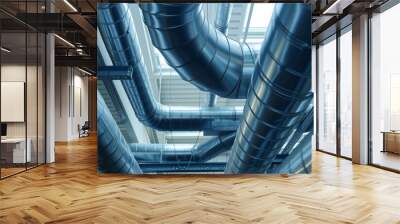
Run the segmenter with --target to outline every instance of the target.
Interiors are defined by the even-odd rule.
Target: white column
[[[54,34],[46,34],[46,50],[47,48],[46,57],[47,64],[46,71],[46,83],[47,87],[46,96],[46,102],[47,106],[46,111],[46,146],[47,144],[46,153],[46,163],[51,163],[55,161],[55,147],[54,143],[55,127],[55,54]]]
[[[352,161],[358,164],[368,164],[368,15],[362,15],[359,17],[354,19],[352,25],[352,71],[353,75],[352,80],[352,93],[353,97],[352,102]]]

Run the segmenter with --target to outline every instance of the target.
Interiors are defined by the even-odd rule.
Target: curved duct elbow
[[[141,174],[142,172],[127,143],[125,139],[121,133],[118,126],[114,120],[103,99],[99,93],[97,93],[97,112],[98,138],[98,163],[99,171],[102,172],[123,173],[128,174]]]
[[[221,32],[226,35],[231,15],[232,4],[230,3],[219,3],[218,6],[216,16],[214,23],[215,23],[215,27]],[[214,93],[209,93],[208,106],[211,107],[215,106],[217,102],[217,97]]]
[[[175,69],[183,79],[191,83],[203,91],[208,91],[222,97],[231,98],[246,98],[255,62],[254,52],[247,44],[238,42],[228,38],[216,28],[213,24],[208,22],[202,8],[202,4],[195,3],[191,4],[180,3],[168,4],[147,3],[139,5],[143,13],[144,21],[149,31],[153,44],[161,53],[165,58],[169,65]]]
[[[311,82],[311,34],[310,30],[311,18],[310,7],[306,4],[278,4],[275,9],[263,43],[255,69],[246,104],[242,122],[238,131],[225,172],[230,173],[264,173],[287,141],[307,114],[309,108],[312,103]]]
[[[130,66],[127,71],[132,74],[131,79],[127,80],[121,80],[128,97],[139,120],[146,125],[159,130],[192,131],[229,131],[236,130],[242,115],[242,108],[224,107],[215,108],[201,107],[166,106],[157,102],[152,93],[148,74],[144,65],[143,60],[132,17],[127,4],[99,4],[98,11],[98,26],[105,45],[115,66]],[[120,76],[121,72],[119,69],[118,73]]]

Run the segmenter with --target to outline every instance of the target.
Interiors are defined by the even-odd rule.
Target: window
[[[341,156],[352,158],[352,34],[351,29],[347,32],[346,32],[340,36],[340,151]]]
[[[397,27],[400,20],[400,5],[397,5],[379,14],[375,14],[371,19],[371,53],[371,75],[370,122],[371,120],[370,129],[372,145],[371,152],[371,159],[373,164],[397,170],[400,170],[400,107],[399,101],[400,91],[400,66],[398,54],[400,51],[399,39],[400,41],[400,33]]]
[[[332,153],[336,153],[336,92],[336,75],[337,77],[336,68],[336,40],[333,36],[332,40],[331,40],[319,46],[318,51],[318,55],[319,59],[317,63],[319,64],[318,71],[318,133],[318,148],[321,150]]]

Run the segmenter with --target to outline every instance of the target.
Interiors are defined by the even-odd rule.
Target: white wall
[[[22,122],[7,122],[7,138],[25,138],[26,135],[29,140],[32,153],[32,161],[36,162],[36,158],[38,158],[40,163],[44,163],[44,148],[45,142],[44,136],[45,132],[44,127],[45,123],[44,116],[44,80],[43,81],[44,75],[41,66],[38,67],[30,65],[26,66],[22,64],[15,63],[11,64],[3,64],[1,67],[1,82],[24,82],[26,85],[26,105],[22,109],[24,114],[26,111],[26,120]],[[1,110],[10,110],[10,108],[1,108]],[[40,153],[38,157],[36,153]],[[1,97],[7,97],[6,95]]]
[[[17,81],[18,82],[26,82],[25,78],[26,76],[26,70],[28,73],[28,82],[29,86],[27,89],[27,103],[28,109],[27,118],[28,122],[33,122],[33,120],[36,125],[37,114],[32,112],[36,112],[37,102],[36,95],[36,80],[32,80],[31,75],[34,75],[36,78],[36,67],[32,66],[28,66],[16,64],[6,64],[1,66],[1,81],[7,82],[8,81],[13,82]],[[7,133],[8,137],[25,137],[25,122],[7,122]],[[28,129],[35,124],[28,123]],[[7,110],[7,108],[1,108],[1,110]],[[35,88],[28,88],[32,86],[32,84]],[[29,136],[29,129],[28,131],[28,138]],[[36,126],[34,128],[36,131]]]
[[[82,126],[86,120],[88,122],[88,78],[81,72],[75,68],[69,67],[56,67],[56,76],[55,107],[55,141],[67,141],[79,138],[78,124]]]

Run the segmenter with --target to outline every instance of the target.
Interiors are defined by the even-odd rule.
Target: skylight
[[[274,4],[268,3],[256,3],[253,5],[253,9],[249,25],[250,30],[251,29],[257,28],[261,28],[265,29],[268,25],[270,21],[272,14],[274,6]]]
[[[257,52],[258,52],[264,39],[264,36],[272,16],[274,7],[274,4],[268,3],[255,3],[252,7],[249,24],[247,30],[247,34],[241,40],[247,43]]]

